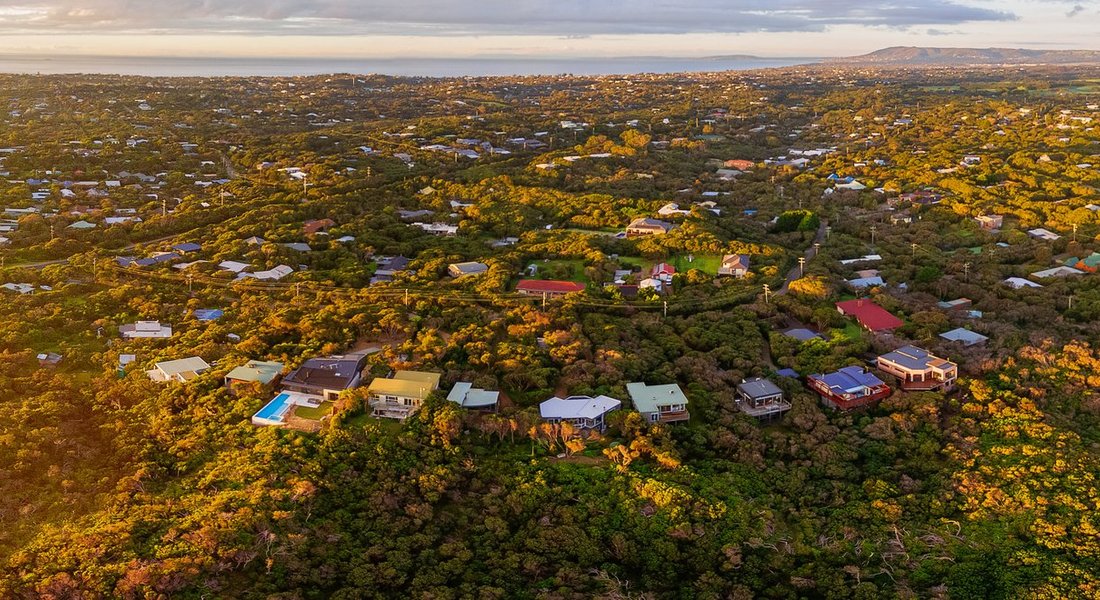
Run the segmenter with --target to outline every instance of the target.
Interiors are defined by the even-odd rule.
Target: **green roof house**
[[[642,382],[627,383],[627,390],[635,409],[650,423],[666,423],[686,421],[690,418],[687,408],[688,400],[679,386],[675,384],[649,386]]]
[[[264,386],[271,384],[281,376],[284,367],[283,363],[264,361],[250,361],[244,365],[239,366],[230,371],[225,377],[225,385],[232,392],[237,385],[257,383]]]

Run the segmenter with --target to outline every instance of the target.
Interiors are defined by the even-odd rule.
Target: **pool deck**
[[[286,417],[294,406],[306,406],[315,408],[323,402],[322,398],[318,396],[288,391],[281,391],[261,408],[251,419],[252,424],[259,426],[286,426]],[[277,402],[281,405],[274,410],[269,412],[269,407]]]

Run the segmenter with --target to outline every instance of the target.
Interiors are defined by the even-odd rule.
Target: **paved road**
[[[804,254],[807,263],[817,255],[817,245],[824,242],[828,226],[828,222],[822,218],[812,244],[808,247]],[[799,266],[795,266],[789,272],[781,288],[775,293],[780,294],[787,293],[790,283],[799,278],[801,274],[801,270]]]

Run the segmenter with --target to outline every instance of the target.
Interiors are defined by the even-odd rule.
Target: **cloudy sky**
[[[766,56],[833,56],[857,54],[892,45],[1100,49],[1100,0],[895,0],[854,2],[845,0],[0,0],[0,53],[215,56],[450,57],[489,55],[567,57],[663,55],[668,56],[703,56],[742,53]]]

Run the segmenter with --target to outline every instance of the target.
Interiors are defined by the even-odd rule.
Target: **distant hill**
[[[1000,48],[956,48],[900,47],[887,48],[858,56],[829,59],[823,62],[832,63],[878,65],[935,65],[1016,64],[1100,64],[1100,51],[1090,50],[1043,50]]]

